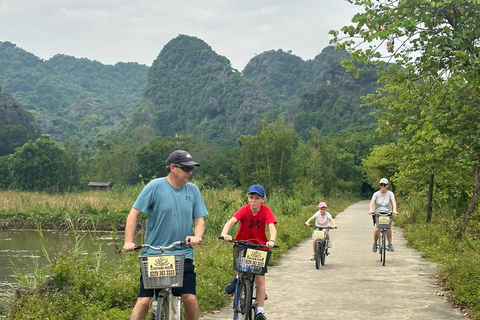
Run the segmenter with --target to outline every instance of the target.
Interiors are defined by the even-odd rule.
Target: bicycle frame
[[[239,320],[243,319],[246,320],[253,320],[253,319],[257,305],[256,300],[255,274],[247,273],[241,273],[238,279],[235,290],[234,303],[234,313],[233,320]]]
[[[173,295],[171,288],[164,288],[162,289],[155,290],[155,294],[153,298],[150,302],[150,309],[152,310],[151,319],[166,320],[181,320],[181,314],[183,305],[181,297]]]
[[[260,271],[264,268],[257,266],[255,267],[260,269],[253,271],[254,267],[252,267],[252,272],[249,272],[250,269],[238,269],[238,277],[235,290],[235,295],[233,305],[234,312],[233,319],[236,320],[253,320],[254,318],[257,305],[257,299],[255,279],[257,270],[261,275],[266,271]],[[263,244],[257,244],[242,240],[237,240],[233,239],[228,241],[240,246],[245,247],[245,249],[255,249],[267,246]],[[269,255],[265,254],[264,267],[266,267]],[[276,244],[273,248],[279,248]],[[237,258],[245,257],[239,255]],[[223,240],[223,236],[218,238]],[[247,253],[246,258],[248,254],[248,250],[246,250]],[[234,258],[235,256],[235,249],[234,251]]]
[[[172,286],[168,286],[161,288],[154,288],[154,295],[149,305],[151,312],[151,319],[160,320],[181,320],[181,316],[183,304],[180,296],[173,296],[172,290]],[[136,246],[135,249],[138,250],[145,247],[148,247],[161,252],[162,256],[165,252],[165,251],[178,245],[184,245],[188,244],[184,241],[177,241],[168,246],[160,247],[156,247],[146,244],[140,246]],[[183,276],[183,267],[182,269],[182,278]]]
[[[320,265],[324,265],[325,264],[326,256],[328,256],[329,255],[327,242],[327,234],[324,230],[323,233],[323,237],[321,238],[317,238],[315,244],[315,263],[316,269],[319,269]],[[328,229],[326,230],[334,229],[330,226],[326,227],[319,227],[310,225],[310,227],[314,228],[316,230],[321,230]]]
[[[377,222],[378,221],[383,222],[382,224],[377,224],[377,228],[379,229],[379,236],[377,242],[377,249],[380,255],[380,261],[382,262],[382,266],[385,266],[386,260],[386,251],[389,251],[387,244],[387,229],[391,228],[391,221],[392,213],[384,212],[378,212],[376,213],[375,213]],[[388,224],[385,219],[385,222],[381,221],[382,218],[388,218]]]

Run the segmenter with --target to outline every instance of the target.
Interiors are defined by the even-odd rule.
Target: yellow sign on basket
[[[324,237],[324,230],[317,230],[313,231],[313,233],[312,238],[315,239],[323,239]]]
[[[267,255],[268,252],[263,250],[259,250],[247,249],[245,257],[245,264],[254,266],[265,267],[266,263]]]
[[[148,270],[148,277],[167,277],[176,275],[175,260],[175,255],[164,255],[162,256],[153,256],[147,258]]]
[[[390,224],[390,218],[387,216],[380,216],[379,219],[379,224]]]

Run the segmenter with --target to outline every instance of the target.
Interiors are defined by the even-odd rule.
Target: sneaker
[[[392,244],[389,244],[388,247],[389,251],[394,251],[394,248]]]
[[[311,258],[309,259],[312,261],[314,261],[316,257],[315,254],[312,254]]]
[[[236,278],[232,280],[225,288],[224,292],[227,294],[233,294],[235,291],[237,280]]]
[[[372,251],[375,252],[377,251],[377,243],[374,243],[372,247]]]
[[[255,320],[265,320],[267,319],[265,315],[263,314],[265,313],[259,313],[255,316]]]

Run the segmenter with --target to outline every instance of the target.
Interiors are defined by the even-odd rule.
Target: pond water
[[[42,266],[46,264],[47,260],[43,253],[41,237],[37,231],[23,230],[0,230],[0,305],[5,305],[5,298],[12,293],[12,286],[16,286],[17,282],[14,265],[23,272],[27,273],[34,268],[35,264]],[[115,258],[117,247],[123,248],[123,234],[116,235],[115,238],[108,232],[97,232],[95,233],[79,233],[82,245],[82,252],[86,254],[88,250],[97,250],[101,249],[108,257]],[[50,252],[60,251],[66,248],[71,248],[74,243],[74,236],[70,233],[55,231],[43,231],[45,242]]]

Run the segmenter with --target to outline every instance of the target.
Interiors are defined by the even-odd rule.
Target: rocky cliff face
[[[39,136],[39,131],[33,120],[32,115],[25,111],[19,102],[5,92],[4,93],[0,87],[0,156],[8,155],[14,152],[15,148],[22,146],[26,142]]]
[[[19,125],[27,127],[31,132],[35,132],[35,127],[34,123],[33,116],[23,109],[22,105],[15,99],[8,94],[4,92],[0,89],[0,126],[13,125]]]
[[[215,53],[202,39],[181,35],[166,44],[153,64],[150,70],[144,97],[144,103],[135,111],[132,122],[128,125],[132,128],[147,124],[151,126],[158,135],[171,136],[184,132],[203,138],[217,141],[222,144],[233,143],[240,134],[254,134],[259,120],[258,115],[270,111],[273,105],[269,97],[250,82],[246,82],[239,72],[232,68],[228,59]]]

